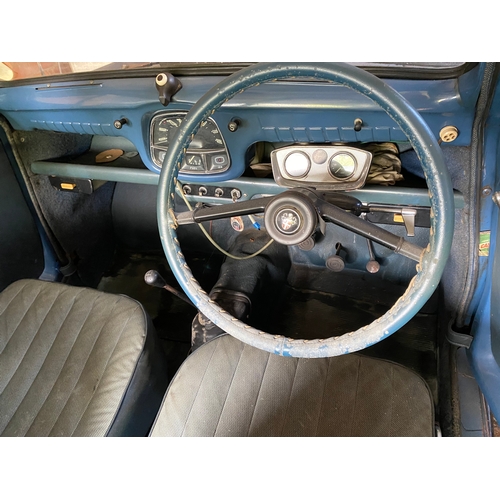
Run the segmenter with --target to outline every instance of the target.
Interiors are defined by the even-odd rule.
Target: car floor
[[[134,253],[130,254],[121,253],[116,255],[113,265],[100,281],[98,289],[105,292],[124,294],[140,302],[152,319],[168,361],[169,378],[172,378],[182,362],[188,355],[191,345],[191,323],[196,313],[195,308],[165,290],[147,285],[144,280],[145,273],[151,269],[159,271],[169,285],[176,287],[177,283],[163,256],[151,254],[147,255]]]
[[[372,291],[377,279],[366,280],[366,273],[351,276],[350,282],[356,284],[356,279],[361,281],[351,289],[361,291],[351,297],[345,289],[339,290],[338,284],[346,281],[337,279],[340,275],[323,270],[320,274],[292,267],[287,284],[280,294],[280,307],[274,308],[274,315],[260,315],[255,310],[248,323],[270,332],[296,338],[325,338],[342,334],[359,328],[381,316],[392,304],[391,300],[399,295],[401,287],[385,283],[383,294],[377,293],[377,300],[368,300],[367,290]],[[153,320],[169,363],[169,376],[173,376],[191,350],[191,325],[196,312],[194,307],[165,290],[147,285],[142,277],[150,268],[159,271],[169,285],[175,288],[179,287],[163,255],[120,252],[116,255],[112,266],[99,283],[98,289],[105,292],[125,294],[141,302]],[[425,379],[431,390],[436,404],[438,399],[437,366],[437,300],[432,300],[406,325],[387,339],[362,351],[368,356],[391,360],[412,369]],[[211,259],[190,256],[189,262],[194,274],[206,290],[210,290],[217,279],[221,260],[213,255]]]

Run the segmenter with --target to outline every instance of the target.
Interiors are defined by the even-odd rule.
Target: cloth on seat
[[[128,297],[103,293],[95,290],[33,280],[23,280],[12,284],[0,294],[0,436],[72,436],[147,435],[158,409],[167,384],[166,371],[155,342],[155,332],[141,305]]]
[[[226,335],[209,342],[188,357],[172,381],[152,430],[151,436],[432,436],[434,432],[434,408],[430,391],[424,380],[413,372],[395,363],[354,354],[324,359],[301,359],[280,357],[249,346],[232,337]]]

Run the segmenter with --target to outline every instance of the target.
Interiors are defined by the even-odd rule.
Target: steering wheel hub
[[[277,242],[286,245],[296,245],[301,243],[312,235],[318,223],[318,215],[311,200],[296,192],[292,191],[275,197],[267,206],[265,211],[264,220],[266,229],[270,236]]]

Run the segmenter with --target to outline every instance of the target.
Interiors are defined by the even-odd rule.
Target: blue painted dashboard
[[[249,146],[260,141],[279,143],[355,142],[359,141],[394,142],[406,141],[404,134],[385,113],[366,98],[344,87],[318,82],[287,81],[271,83],[250,89],[232,99],[215,113],[214,117],[225,139],[231,158],[231,168],[223,173],[204,175],[181,174],[179,178],[186,182],[219,182],[239,178],[245,170],[245,154]],[[145,167],[157,174],[159,170],[151,159],[149,145],[149,124],[154,114],[166,111],[187,110],[207,91],[221,81],[221,77],[193,77],[181,77],[183,86],[166,109],[160,104],[154,78],[114,79],[13,87],[0,90],[0,109],[16,130],[45,130],[126,138],[135,145]],[[389,84],[404,96],[421,114],[437,138],[441,128],[452,124],[461,131],[453,146],[470,145],[475,102],[478,95],[483,66],[478,65],[457,80],[386,80]],[[241,120],[240,126],[236,132],[229,132],[227,125],[235,117]],[[128,123],[118,130],[113,125],[114,121],[125,117]],[[357,117],[363,120],[363,127],[358,133],[354,129],[354,121]]]

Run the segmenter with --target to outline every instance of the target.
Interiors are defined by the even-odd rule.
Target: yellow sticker
[[[489,256],[490,242],[490,231],[482,231],[484,232],[480,232],[479,245],[479,256]]]
[[[393,221],[399,223],[403,223],[404,221],[402,215],[398,214],[394,214]]]

